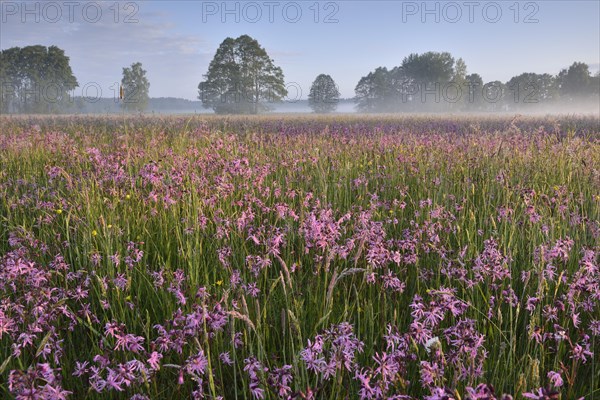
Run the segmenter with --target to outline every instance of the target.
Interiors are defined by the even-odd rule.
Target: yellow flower
[[[91,234],[93,235],[91,236],[97,236],[97,231],[96,230],[92,230]]]
[[[56,213],[60,215],[62,213],[62,209],[58,209],[57,208]]]
[[[218,280],[216,283],[217,286],[221,286],[223,284],[223,280]]]
[[[112,224],[110,224],[106,226],[108,227],[106,228],[111,229],[112,228]]]
[[[128,201],[131,197],[128,193],[125,197]]]

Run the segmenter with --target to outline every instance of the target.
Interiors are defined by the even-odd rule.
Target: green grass
[[[49,248],[26,244],[29,258],[45,269],[57,253],[63,256],[71,272],[82,271],[90,295],[84,300],[66,299],[64,304],[75,314],[87,303],[98,322],[79,314],[73,331],[66,330],[67,318],[54,321],[64,352],[60,360],[63,388],[73,392],[72,398],[124,398],[141,392],[153,399],[189,397],[195,385],[189,377],[179,386],[177,366],[201,348],[211,362],[202,387],[208,397],[251,398],[243,360],[254,355],[268,368],[292,365],[292,391],[318,390],[317,398],[358,398],[359,384],[352,373],[340,371],[330,381],[307,370],[299,355],[308,342],[332,325],[349,321],[365,349],[356,359],[361,368],[373,367],[373,356],[385,350],[386,326],[392,325],[405,334],[413,321],[410,306],[416,294],[429,301],[437,288],[456,288],[456,297],[470,305],[463,316],[475,320],[477,331],[485,336],[484,376],[458,381],[457,371],[448,366],[442,383],[464,397],[465,387],[489,382],[500,393],[520,394],[548,384],[548,371],[563,371],[562,399],[599,396],[598,338],[590,333],[591,322],[600,319],[600,300],[591,293],[577,292],[574,300],[582,323],[575,327],[568,307],[557,315],[573,345],[589,335],[592,355],[585,364],[570,358],[572,349],[566,341],[538,345],[528,336],[536,325],[548,333],[555,333],[554,323],[543,320],[542,307],[566,301],[580,266],[583,248],[595,251],[598,264],[600,217],[600,124],[594,118],[520,119],[515,129],[505,118],[384,117],[294,117],[218,118],[214,117],[1,119],[0,154],[0,255],[10,252],[9,236],[32,237]],[[85,378],[72,377],[75,361],[90,361],[99,353],[121,362],[140,356],[126,352],[113,352],[114,340],[103,335],[106,322],[123,322],[127,332],[144,337],[145,351],[152,352],[150,343],[157,338],[156,324],[164,324],[179,309],[190,314],[195,306],[212,308],[218,302],[229,314],[226,328],[210,337],[207,333],[185,343],[182,354],[165,352],[160,372],[122,392],[94,393]],[[511,277],[494,287],[489,280],[470,286],[443,271],[464,261],[467,276],[473,277],[472,265],[489,238],[495,238],[500,253],[510,258]],[[361,243],[360,214],[365,213],[371,230],[379,223],[386,240],[403,240],[405,231],[417,236],[417,261],[374,265],[367,255],[377,234]],[[333,222],[350,213],[335,242],[340,246],[355,238],[346,258],[332,255],[332,246],[305,248],[308,241],[301,228],[311,214],[330,209]],[[8,373],[43,361],[36,353],[46,334],[41,331],[19,357],[10,357],[18,333],[0,337],[1,394],[9,398]],[[416,358],[393,384],[394,391],[419,398],[430,393],[419,381],[419,362],[430,359],[423,345],[413,341],[410,350]],[[545,262],[536,260],[536,251],[568,237],[575,242],[567,260],[555,265],[564,282],[540,278]],[[406,286],[401,294],[365,281],[371,270],[383,275],[391,270]],[[167,289],[177,269],[185,271],[185,306]],[[27,286],[12,290],[5,281],[0,288],[5,301],[26,305]],[[261,292],[255,299],[229,281],[236,269],[244,282],[255,282]],[[247,256],[267,257],[272,264],[254,277],[247,263]],[[279,257],[269,252],[264,238],[280,233],[284,239]],[[131,241],[145,254],[131,269],[124,264]],[[65,272],[52,273],[52,287],[74,289]],[[102,286],[101,279],[113,280],[121,273],[127,281],[125,289]],[[151,274],[164,268],[167,284],[155,289]],[[514,307],[498,298],[509,287],[518,296]],[[140,175],[153,163],[158,180],[151,184]],[[434,334],[455,325],[459,318],[447,315]],[[552,126],[556,121],[570,130],[537,132],[540,125]],[[541,298],[533,313],[524,309],[528,296]],[[245,344],[237,349],[230,344],[233,333],[240,332]],[[245,228],[236,225],[243,212],[255,215]],[[226,266],[219,261],[218,251],[228,247],[231,252]],[[298,216],[278,215],[275,206],[284,204]],[[221,364],[218,355],[229,350],[234,366]],[[498,218],[500,206],[512,209],[511,219]],[[205,287],[210,296],[204,300],[195,297],[198,287]],[[264,376],[266,398],[277,398]],[[444,217],[432,218],[429,212],[441,206]],[[529,205],[539,216],[538,222],[530,222]],[[116,253],[122,258],[118,267],[109,258]],[[521,281],[522,270],[532,274],[528,281]],[[101,255],[99,265],[92,264],[92,254]],[[429,199],[433,205],[422,208],[420,202]],[[384,242],[383,246],[394,250],[397,245]],[[256,245],[249,236],[256,235],[261,243]],[[444,352],[452,348],[442,339]],[[291,131],[281,134],[281,125]],[[98,149],[98,159],[89,149]],[[165,203],[167,193],[174,203]],[[466,247],[464,259],[457,256]]]

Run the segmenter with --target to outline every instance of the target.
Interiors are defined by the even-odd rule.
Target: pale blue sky
[[[102,97],[112,97],[112,83],[120,81],[122,68],[141,60],[151,82],[150,93],[151,97],[168,96],[196,99],[198,84],[218,46],[225,38],[247,34],[258,40],[284,72],[286,82],[293,82],[301,88],[305,97],[313,79],[320,73],[330,74],[338,84],[343,97],[352,97],[358,80],[378,66],[395,67],[409,54],[430,51],[447,51],[465,60],[469,73],[477,72],[487,81],[498,80],[505,81],[522,72],[557,73],[575,61],[587,62],[593,72],[598,71],[600,60],[600,1],[455,1],[329,1],[210,1],[62,2],[16,2],[1,0],[0,49],[37,44],[58,46],[65,49],[80,85],[77,91],[102,89]],[[102,15],[97,17],[98,4]]]

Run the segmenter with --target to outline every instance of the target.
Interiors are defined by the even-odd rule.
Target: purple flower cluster
[[[600,348],[600,146],[598,121],[580,117],[557,121],[532,116],[510,121],[505,118],[335,117],[321,118],[102,118],[60,118],[51,123],[35,119],[10,119],[0,137],[0,323],[0,397],[22,399],[106,398],[144,400],[156,398],[351,399],[510,400],[514,398],[541,399],[593,397],[600,378],[597,359]]]

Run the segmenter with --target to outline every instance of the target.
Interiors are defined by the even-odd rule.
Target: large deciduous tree
[[[532,107],[532,106],[557,100],[558,94],[558,90],[555,77],[549,74],[523,73],[510,79],[506,84],[507,92],[505,96],[505,100],[510,108]]]
[[[415,101],[419,102],[418,109],[423,110],[433,110],[446,109],[448,106],[442,97],[446,87],[452,80],[455,75],[454,65],[455,61],[451,54],[447,52],[428,52],[421,54],[411,54],[404,59],[400,67],[409,85],[413,87],[412,91],[416,91],[412,97],[414,103]],[[465,71],[458,71],[463,74],[466,70],[466,66],[464,66]]]
[[[211,108],[217,113],[228,113],[255,114],[268,109],[267,103],[281,101],[287,94],[282,69],[274,65],[274,60],[269,57],[265,49],[254,39],[247,35],[243,35],[235,39],[227,37],[219,47],[204,76],[205,80],[198,85],[199,97],[205,108]]]
[[[481,76],[477,73],[473,73],[465,76],[465,91],[464,93],[466,106],[468,110],[480,110],[484,106],[483,89],[484,84]]]
[[[378,67],[375,71],[371,72],[366,76],[362,77],[355,88],[355,101],[357,104],[357,109],[361,112],[383,112],[392,111],[393,104],[395,99],[394,96],[395,86],[392,79],[392,74],[386,67]]]
[[[126,111],[144,111],[148,105],[149,97],[149,90],[150,84],[146,76],[146,70],[143,69],[141,62],[136,62],[129,67],[123,68],[123,76],[121,82],[124,94],[122,105]]]
[[[328,113],[336,110],[340,95],[338,88],[331,76],[324,74],[319,74],[312,84],[308,97],[309,106],[317,113]]]
[[[442,85],[448,82],[453,78],[454,72],[454,59],[450,53],[427,52],[423,54],[411,54],[403,60],[401,67],[405,75],[413,79],[418,83],[424,85],[429,85],[438,84]]]
[[[64,51],[56,46],[47,47],[39,45],[20,48],[15,47],[0,51],[0,112],[41,113],[53,113],[63,111],[69,106],[71,98],[68,92],[76,88],[78,84],[69,64],[69,60]]]
[[[557,79],[561,95],[570,102],[576,99],[581,98],[593,93],[593,78],[590,74],[588,65],[581,62],[575,62],[567,69],[560,71]]]
[[[461,59],[455,70],[454,58],[448,53],[429,52],[422,54],[411,54],[403,60],[402,64],[390,70],[382,66],[361,79],[355,89],[355,99],[359,111],[370,112],[420,111],[429,110],[441,110],[450,109],[449,104],[443,101],[442,96],[447,90],[447,85],[452,82],[462,88],[465,83],[466,65]],[[457,94],[463,96],[462,92]]]

